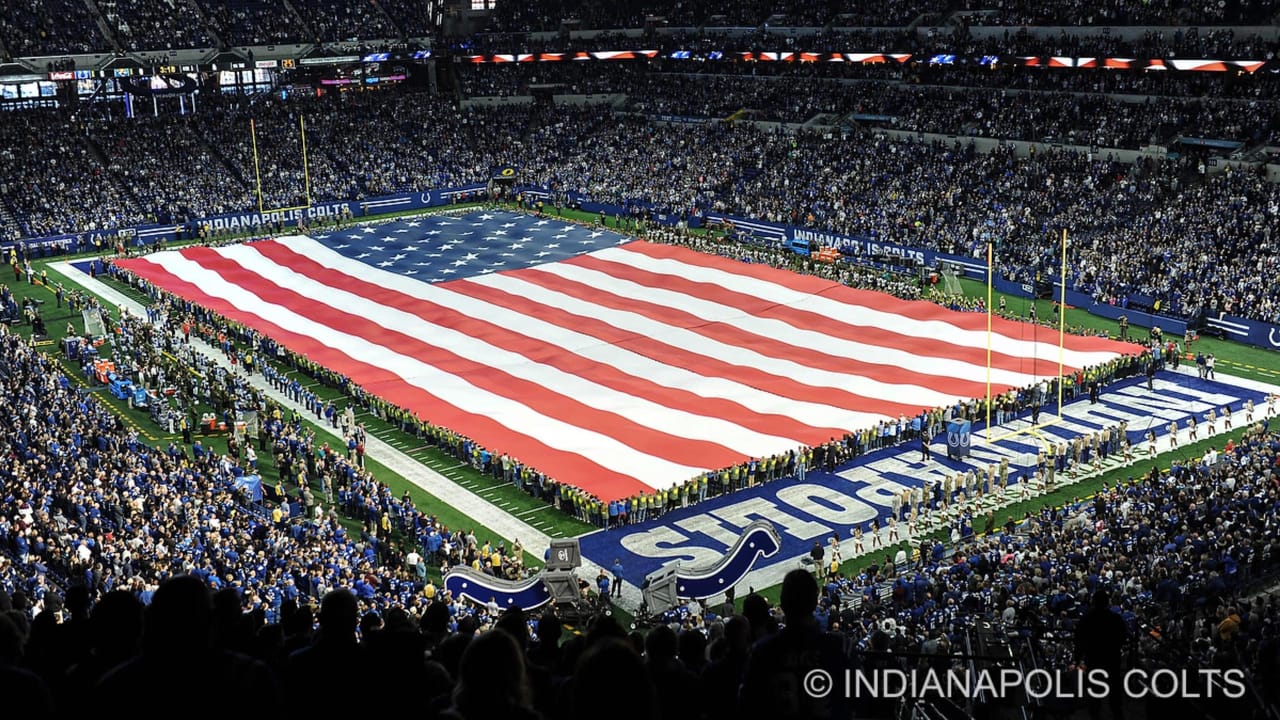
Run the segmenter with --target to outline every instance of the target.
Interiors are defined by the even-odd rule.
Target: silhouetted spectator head
[[[486,720],[490,718],[518,717],[519,710],[530,707],[530,691],[527,680],[523,656],[515,639],[504,630],[493,630],[478,635],[467,646],[459,663],[458,681],[454,691],[454,709],[466,720]]]
[[[123,590],[115,590],[102,597],[93,608],[90,621],[93,634],[94,646],[102,652],[117,656],[128,656],[133,654],[139,647],[144,627],[144,607],[140,600],[131,592]]]
[[[529,635],[526,615],[521,607],[515,606],[504,611],[495,624],[496,628],[504,631],[511,635],[523,649],[527,647]]]
[[[388,632],[417,632],[417,626],[407,611],[400,607],[395,607],[388,610],[385,615],[383,627]]]
[[[537,624],[536,632],[539,642],[545,645],[557,645],[563,631],[563,626],[559,618],[553,610],[547,610],[542,613]]]
[[[441,602],[433,602],[426,609],[423,614],[421,625],[423,631],[430,634],[443,634],[447,632],[450,619],[449,611],[447,605]]]
[[[190,575],[178,575],[160,584],[145,615],[144,652],[151,655],[181,655],[198,653],[209,648],[212,640],[212,602],[208,588],[200,579]]]
[[[605,638],[589,647],[579,659],[572,679],[570,705],[572,720],[593,720],[601,716],[601,708],[607,708],[609,720],[650,720],[655,717],[656,700],[653,688],[641,658],[627,642],[613,638]],[[618,702],[619,679],[625,679],[626,687],[625,702]]]
[[[683,630],[679,636],[679,658],[684,665],[692,670],[702,667],[706,662],[706,654],[708,639],[700,630]]]
[[[361,636],[366,638],[375,633],[381,631],[384,626],[383,620],[380,614],[375,611],[368,611],[360,618],[359,627]]]
[[[23,654],[23,648],[25,641],[24,633],[7,613],[0,615],[0,665],[16,665],[21,661]]]
[[[789,624],[801,621],[806,617],[811,619],[818,602],[818,588],[816,580],[809,571],[801,569],[794,569],[785,576],[781,592],[780,604]]]
[[[589,620],[587,636],[589,643],[593,643],[600,639],[608,637],[617,638],[625,638],[626,632],[612,615],[598,615]]]
[[[90,592],[84,584],[77,583],[68,588],[65,600],[65,609],[75,618],[86,618],[90,616],[91,600]]]
[[[325,636],[333,638],[344,638],[353,637],[359,620],[358,604],[354,594],[349,590],[344,588],[330,591],[322,599],[319,617],[320,630]]]
[[[649,632],[645,640],[645,647],[646,659],[649,664],[670,660],[676,657],[678,649],[678,639],[676,633],[669,626],[660,625]]]
[[[745,597],[743,603],[742,614],[749,622],[753,632],[757,636],[767,631],[771,624],[770,607],[768,602],[763,596],[752,593]]]

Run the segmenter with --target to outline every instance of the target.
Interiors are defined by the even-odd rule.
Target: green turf
[[[1202,337],[1195,340],[1191,348],[1183,347],[1183,351],[1213,353],[1222,372],[1270,383],[1280,381],[1280,354],[1273,350],[1211,337]],[[1066,326],[1108,331],[1111,337],[1119,337],[1119,322],[1091,314],[1081,309],[1068,307],[1065,317]],[[987,285],[983,282],[962,277],[961,286],[966,296],[987,298]],[[1032,300],[1006,295],[1007,311],[1025,319]],[[1035,300],[1037,318],[1044,320],[1052,317],[1053,299]],[[1130,337],[1140,339],[1147,337],[1147,329],[1130,325]],[[1041,327],[1056,344],[1058,328],[1055,321],[1052,327]],[[1166,341],[1172,338],[1182,345],[1184,337],[1165,334]],[[993,307],[998,307],[1000,292],[992,295]]]

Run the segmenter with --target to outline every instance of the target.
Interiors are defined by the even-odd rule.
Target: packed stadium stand
[[[416,502],[365,465],[366,433],[325,392],[418,445],[496,480],[510,480],[506,454],[405,410],[254,329],[154,286],[115,262],[145,245],[135,233],[162,225],[211,249],[247,239],[210,219],[255,216],[254,239],[294,232],[274,211],[345,201],[371,215],[366,200],[467,187],[451,200],[540,214],[602,202],[598,228],[641,234],[654,243],[966,311],[987,312],[986,299],[943,294],[886,261],[813,263],[733,222],[773,224],[980,261],[997,246],[996,277],[1027,288],[1065,271],[1064,294],[1203,327],[1208,317],[1280,325],[1280,33],[1275,2],[887,0],[883,2],[499,1],[482,14],[411,0],[16,0],[0,4],[0,88],[0,253],[15,275],[0,291],[0,695],[16,716],[52,717],[220,696],[254,714],[369,712],[372,693],[408,695],[422,717],[449,719],[971,718],[983,714],[933,697],[914,706],[877,696],[833,699],[797,690],[802,672],[970,670],[993,659],[1020,670],[1173,669],[1192,696],[1125,701],[1132,716],[1280,718],[1280,416],[1270,390],[1218,451],[1161,462],[1139,463],[1089,497],[1034,498],[1027,476],[995,516],[951,491],[892,511],[895,530],[863,522],[873,551],[826,572],[820,536],[812,562],[787,572],[780,591],[754,588],[647,617],[645,606],[583,616],[552,604],[534,612],[452,596],[441,575],[459,565],[504,580],[531,578],[545,548],[440,520],[443,501]],[[757,485],[757,458],[679,484],[657,500],[602,497],[515,461],[518,490],[581,528],[615,533]],[[913,453],[942,429],[951,408],[934,408],[774,458],[759,483],[803,483],[807,457],[827,472],[880,451]],[[1156,331],[1131,354],[1048,383],[1080,398],[1178,369]],[[124,87],[141,52],[245,47],[258,51],[155,74],[190,78],[199,91],[148,95]],[[987,717],[1085,717],[1098,705],[1015,695],[980,700]],[[75,254],[80,272],[145,308],[143,315],[42,275],[51,255]],[[582,587],[582,607],[607,608],[623,571],[602,566]],[[1013,418],[1039,416],[1042,390],[1031,384],[994,401]],[[192,431],[243,411],[262,420],[242,441]],[[134,403],[160,394],[192,412],[139,426]],[[776,52],[877,55],[876,61],[766,62]],[[340,43],[379,45],[378,52],[321,46],[293,58],[265,46]],[[70,313],[64,339],[43,325],[51,302]],[[512,62],[514,53],[581,53],[580,61]],[[504,167],[531,189],[517,199],[496,189]],[[1227,670],[1242,692],[1214,697],[1209,679]],[[1100,456],[1130,453],[1130,439],[1108,431]],[[345,231],[361,220],[347,211],[315,221]],[[115,403],[106,391],[126,379],[143,393]],[[978,422],[981,400],[957,401],[958,417]],[[586,54],[641,50],[654,55],[607,61]],[[724,215],[725,237],[691,233]],[[1055,243],[1065,229],[1072,235],[1064,270]],[[1102,57],[1149,64],[1099,69]],[[99,52],[100,60],[45,61]],[[916,533],[916,510],[932,524]]]

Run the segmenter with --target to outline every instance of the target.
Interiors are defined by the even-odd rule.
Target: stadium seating
[[[231,46],[254,45],[271,45],[291,40],[298,41],[307,36],[298,17],[288,10],[281,0],[199,0],[202,8],[224,44]]]
[[[0,38],[11,57],[46,55],[58,55],[103,49],[109,45],[100,30],[94,17],[82,0],[14,0],[0,5]]]
[[[1280,700],[1280,601],[1257,594],[1280,570],[1276,479],[1280,439],[1272,417],[1211,463],[1197,459],[1139,471],[1126,483],[988,528],[977,505],[934,514],[928,524],[955,542],[913,538],[914,551],[818,582],[816,609],[793,575],[778,609],[754,593],[723,610],[694,604],[668,612],[632,644],[615,616],[595,617],[568,640],[553,612],[539,618],[453,597],[426,580],[429,571],[462,565],[511,579],[524,575],[524,549],[440,522],[433,509],[396,495],[363,468],[363,427],[340,428],[352,445],[329,447],[253,386],[263,382],[337,429],[340,415],[307,385],[267,364],[258,377],[225,371],[188,333],[227,355],[240,349],[306,366],[266,338],[138,282],[134,294],[154,301],[146,316],[112,320],[111,361],[84,352],[75,378],[0,324],[0,414],[0,544],[0,683],[9,712],[49,716],[228,695],[252,712],[366,713],[387,691],[409,693],[425,718],[579,718],[595,715],[684,720],[782,716],[772,690],[800,678],[774,665],[779,641],[830,652],[824,669],[919,669],[982,662],[984,642],[1046,669],[1075,668],[1091,600],[1105,590],[1136,667],[1245,670],[1246,696],[1220,706],[1191,701],[1168,715],[1255,717]],[[544,83],[566,93],[625,93],[625,107],[459,107],[454,98],[411,92],[199,98],[199,113],[118,119],[96,110],[0,113],[0,241],[12,240],[484,182],[497,164],[519,167],[521,179],[553,191],[691,219],[721,212],[975,257],[997,236],[1001,277],[1023,283],[1056,266],[1044,240],[1067,227],[1073,236],[1069,286],[1108,304],[1141,296],[1173,316],[1221,313],[1280,323],[1274,219],[1280,212],[1280,183],[1179,139],[1233,141],[1246,162],[1280,141],[1280,89],[1275,74],[1079,72],[957,66],[666,61],[457,67],[461,98],[521,95]],[[497,4],[486,35],[453,40],[458,54],[595,49],[783,50],[1267,59],[1280,50],[1274,32],[1224,29],[1276,23],[1276,4],[1259,0],[1189,3],[1170,0],[783,2],[551,0]],[[13,0],[0,4],[0,41],[11,56],[428,36],[436,29],[411,0]],[[259,410],[264,433],[250,441],[293,481],[255,485],[244,448],[213,453],[200,442],[151,446],[97,397],[111,376],[182,418],[198,401],[215,427],[234,427],[236,410]],[[808,262],[747,238],[735,245],[660,227],[648,239],[809,273],[915,300],[917,285],[872,269]],[[524,489],[602,528],[612,521],[599,501],[544,476]],[[688,33],[531,40],[529,31],[642,27],[651,15]],[[856,434],[823,448],[831,464],[871,450],[881,435]],[[422,440],[469,461],[471,441],[430,426]],[[1005,145],[979,150],[970,138],[1041,142],[1033,154]],[[864,698],[849,708],[868,718],[898,709]],[[1077,28],[1147,26],[1129,39]],[[725,118],[815,125],[793,133]],[[373,413],[388,407],[355,387],[348,396]],[[1151,145],[1171,150],[1122,161],[1114,154]],[[0,286],[7,321],[19,320],[10,287]],[[973,301],[925,295],[956,309],[981,310]],[[790,25],[824,28],[801,38],[775,32]],[[342,386],[347,380],[313,368],[315,382]],[[298,120],[305,118],[309,151],[304,172]],[[72,291],[72,312],[98,302]],[[919,17],[943,30],[906,31]],[[60,247],[92,248],[82,237]]]
[[[101,0],[97,4],[124,49],[132,51],[143,50],[167,50],[187,48],[210,47],[215,45],[203,19],[197,11],[195,5],[187,2],[163,0]]]

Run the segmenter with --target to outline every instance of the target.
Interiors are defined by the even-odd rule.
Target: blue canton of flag
[[[441,282],[558,261],[628,242],[629,238],[614,232],[579,225],[560,218],[538,217],[502,211],[495,211],[463,216],[437,215],[396,220],[311,237],[332,249],[369,265],[427,282]]]

